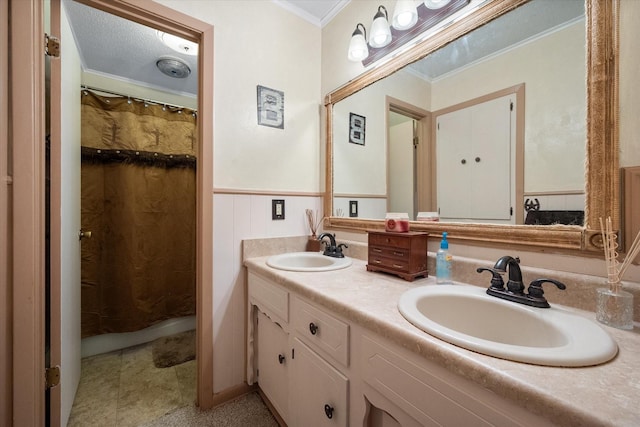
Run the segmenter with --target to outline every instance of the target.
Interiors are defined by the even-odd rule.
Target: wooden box
[[[412,281],[419,276],[428,277],[427,264],[427,241],[428,233],[416,232],[409,232],[399,233],[379,231],[370,231],[368,235],[368,259],[367,270],[384,272],[396,275],[406,280]]]

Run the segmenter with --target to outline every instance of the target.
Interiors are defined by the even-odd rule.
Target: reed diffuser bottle
[[[637,256],[640,249],[640,232],[631,246],[624,261],[621,265],[618,261],[618,255],[617,248],[618,246],[616,233],[612,231],[611,218],[608,218],[605,224],[600,220],[604,249],[607,274],[606,287],[596,289],[596,318],[600,323],[620,329],[633,329],[633,294],[622,289],[622,277],[632,260]]]

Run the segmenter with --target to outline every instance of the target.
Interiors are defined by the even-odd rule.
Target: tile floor
[[[89,426],[94,427],[121,427],[136,426],[157,419],[169,411],[192,404],[196,396],[196,364],[195,360],[167,368],[156,368],[153,363],[151,342],[142,345],[100,355],[89,357],[82,360],[82,374],[68,424],[69,427]]]

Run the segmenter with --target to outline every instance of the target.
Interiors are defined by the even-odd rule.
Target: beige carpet
[[[152,422],[143,425],[142,427],[199,427],[203,426],[230,427],[278,427],[277,422],[256,392],[253,392],[246,395],[207,411],[201,411],[194,406],[188,406],[173,411]]]
[[[195,359],[195,330],[192,330],[156,339],[152,344],[152,356],[155,367],[160,368],[165,368],[180,364]]]

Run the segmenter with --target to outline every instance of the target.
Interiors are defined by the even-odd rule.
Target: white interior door
[[[59,38],[61,43],[60,56],[50,60],[50,133],[51,137],[50,170],[51,193],[49,214],[51,243],[50,261],[51,265],[51,301],[50,305],[51,355],[51,364],[60,366],[60,384],[51,395],[50,422],[52,426],[67,424],[80,378],[81,369],[80,350],[81,335],[80,328],[80,242],[79,238],[80,220],[80,101],[81,63],[66,15],[59,0],[46,0],[50,5],[50,33]]]
[[[515,114],[513,110],[515,103],[515,95],[508,95],[441,115],[437,121],[437,200],[441,218],[448,219],[511,222],[515,188],[512,182],[515,166],[512,160],[512,152],[515,141]]]

